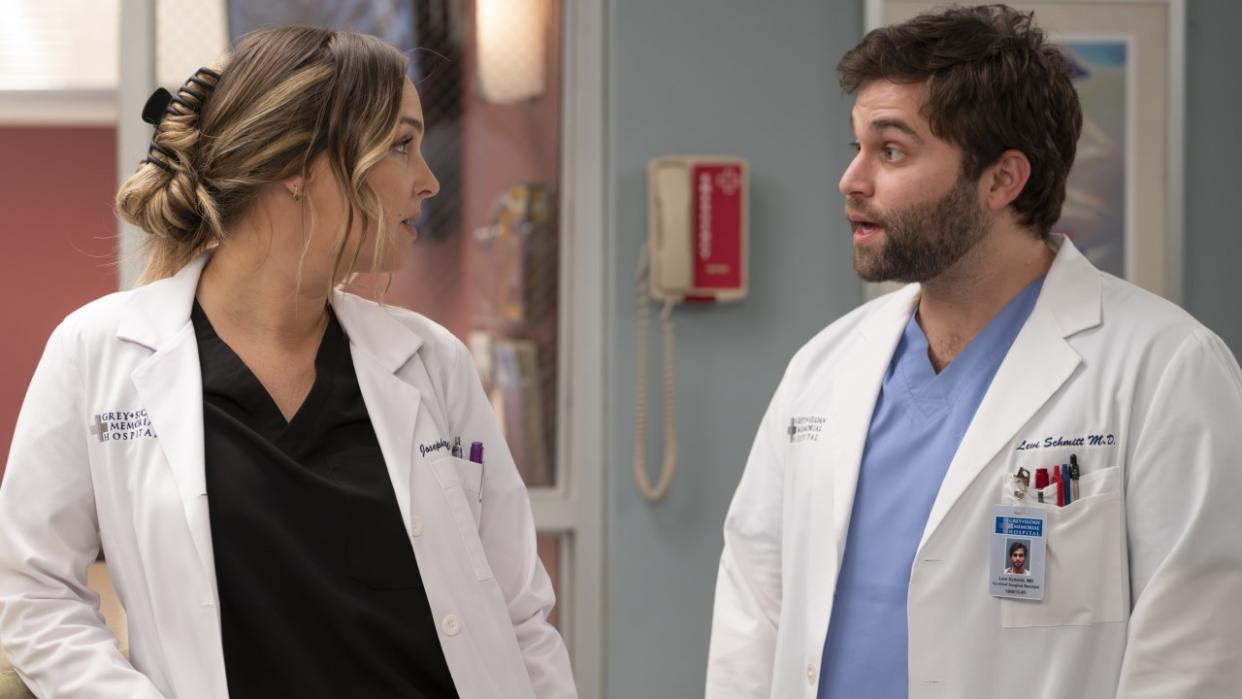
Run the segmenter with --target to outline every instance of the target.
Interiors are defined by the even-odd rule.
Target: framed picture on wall
[[[1034,20],[1063,50],[1073,65],[1073,79],[1083,108],[1083,127],[1061,217],[1053,231],[1067,235],[1097,267],[1178,303],[1182,298],[1183,185],[1185,0],[1055,0],[1031,2],[1013,0],[1011,7],[1034,13]],[[918,0],[866,0],[867,29],[900,22],[945,4]],[[866,284],[866,298],[872,298],[893,287],[881,284]]]

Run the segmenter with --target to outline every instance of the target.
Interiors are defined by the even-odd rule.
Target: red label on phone
[[[734,165],[697,165],[692,168],[692,250],[694,286],[699,289],[736,289],[741,287],[742,239],[742,212],[743,180],[740,168]]]

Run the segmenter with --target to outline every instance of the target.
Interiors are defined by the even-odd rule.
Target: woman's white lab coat
[[[913,562],[908,595],[910,698],[981,699],[1015,694],[1031,698],[1235,698],[1242,687],[1242,373],[1223,342],[1174,305],[1096,270],[1069,242],[1062,242],[1036,306],[998,371],[942,481],[927,481],[938,492]],[[827,328],[794,357],[765,416],[725,523],[707,678],[707,697],[814,697],[862,454],[878,389],[917,297],[917,285],[868,303]],[[990,596],[991,509],[996,504],[1014,504],[1010,474],[1067,462],[1075,453],[1082,468],[1079,500],[1048,511],[1045,598],[1039,602]]]
[[[205,255],[172,277],[135,290],[108,295],[70,315],[52,335],[21,410],[0,495],[0,643],[26,683],[40,697],[227,697],[204,465],[201,373],[190,309]],[[350,343],[354,366],[418,564],[447,663],[461,698],[575,697],[565,645],[546,617],[555,600],[549,579],[536,555],[535,532],[526,494],[465,347],[439,326],[418,315],[337,292],[330,301]],[[85,572],[101,545],[129,623],[130,662],[123,657],[97,611],[97,598],[85,585]],[[451,456],[445,445],[456,437],[485,443],[485,467]]]

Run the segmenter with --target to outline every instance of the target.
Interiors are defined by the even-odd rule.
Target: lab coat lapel
[[[157,436],[157,440],[172,472],[198,557],[209,580],[214,581],[214,559],[211,540],[204,463],[203,407],[201,375],[195,335],[192,326],[187,326],[184,332],[179,333],[171,345],[159,351],[135,370],[131,377]]]
[[[1067,239],[1056,236],[1055,241],[1060,243],[1058,253],[1042,287],[1040,297],[997,372],[960,444],[937,494],[920,543],[920,551],[954,505],[995,456],[1068,380],[1083,360],[1066,340],[1069,336],[1100,323],[1101,286],[1098,273]]]
[[[401,370],[414,356],[422,340],[390,314],[388,309],[352,295],[338,292],[333,295],[333,307],[344,330],[350,339],[352,359],[359,386],[389,474],[403,521],[408,530],[410,523],[411,472],[415,431],[421,400],[421,392],[400,375]]]
[[[828,399],[827,425],[830,436],[823,448],[821,464],[818,474],[831,474],[832,519],[822,531],[833,531],[836,547],[836,559],[833,563],[834,568],[840,564],[846,540],[859,473],[871,419],[883,379],[903,330],[917,301],[918,285],[910,285],[891,295],[870,319],[860,327],[858,339],[840,365],[844,369],[832,385]]]
[[[813,531],[831,531],[836,545],[831,552],[826,548],[815,550],[817,555],[829,556],[818,569],[825,571],[836,570],[841,563],[841,553],[845,548],[854,496],[871,418],[889,362],[918,296],[918,287],[911,284],[881,302],[882,306],[861,327],[838,371],[827,384],[826,432],[828,437],[818,444],[815,474],[815,493],[832,493],[831,507],[811,509]]]
[[[132,301],[133,307],[120,326],[118,337],[153,348],[154,353],[131,373],[131,378],[156,434],[158,443],[172,473],[197,555],[210,588],[213,603],[217,602],[212,544],[205,479],[202,382],[196,339],[190,315],[199,276],[209,255],[203,255],[185,267],[175,276],[136,290]]]
[[[811,545],[799,555],[807,556],[806,602],[808,619],[806,641],[812,645],[824,642],[823,630],[829,622],[837,574],[842,560],[862,458],[873,410],[889,361],[917,297],[918,286],[910,285],[877,303],[882,304],[861,327],[852,345],[825,386],[810,385],[803,401],[808,405],[826,404],[825,438],[819,441],[814,455],[809,510],[810,542],[822,541],[818,532],[832,532],[832,545]],[[822,502],[829,493],[831,502]]]

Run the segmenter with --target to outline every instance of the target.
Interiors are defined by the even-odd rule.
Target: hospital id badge
[[[990,592],[992,596],[1012,599],[1042,600],[1044,595],[1045,568],[1046,512],[1044,507],[1035,505],[1017,506],[998,506],[993,507],[993,529],[989,559]]]

